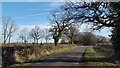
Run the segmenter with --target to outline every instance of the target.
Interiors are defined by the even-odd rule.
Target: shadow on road
[[[78,63],[82,61],[81,60],[80,58],[83,56],[79,56],[83,54],[83,52],[71,52],[67,53],[64,53],[64,54],[53,57],[48,57],[50,58],[42,60],[30,61],[24,63],[38,63],[51,62],[74,62]]]
[[[85,58],[87,59],[83,59],[82,62],[108,62],[113,63],[115,61],[110,58]]]

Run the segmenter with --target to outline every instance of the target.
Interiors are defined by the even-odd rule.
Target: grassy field
[[[103,51],[99,49],[93,47],[89,47],[86,51],[86,52],[83,58],[84,58],[84,65],[87,66],[91,66],[88,68],[95,68],[93,67],[97,66],[97,68],[112,68],[110,67],[115,68],[120,68],[120,64],[115,62],[111,57],[110,53],[111,54],[113,53],[110,51]],[[107,55],[106,56],[106,54],[107,54]]]

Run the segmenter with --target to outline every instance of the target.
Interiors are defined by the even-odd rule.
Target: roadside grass
[[[26,67],[31,65],[33,63],[23,63],[19,64],[14,64],[9,67],[10,68],[21,68]]]
[[[53,47],[51,48],[51,47],[49,49],[44,49],[37,52],[37,53],[35,52],[30,55],[28,54],[28,56],[20,56],[20,55],[18,55],[16,56],[16,60],[18,62],[18,64],[14,64],[10,66],[10,68],[16,68],[20,66],[29,66],[32,65],[35,62],[39,61],[39,60],[44,60],[50,58],[50,57],[54,57],[58,55],[60,55],[64,53],[68,52],[76,48],[81,47],[76,45],[57,46],[57,47]],[[29,57],[28,57],[29,56]]]
[[[88,49],[87,49],[83,58],[84,59],[83,62],[84,60],[84,65],[87,66],[89,67],[87,68],[93,68],[91,67],[95,68],[93,67],[103,68],[107,68],[111,67],[116,68],[120,68],[120,64],[116,63],[113,59],[110,58],[111,56],[105,54],[110,53],[110,52],[105,51],[107,52],[103,51],[102,51],[91,46],[92,47],[88,47]]]

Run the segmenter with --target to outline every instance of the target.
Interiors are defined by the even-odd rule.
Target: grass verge
[[[48,51],[49,50],[44,50],[39,53],[39,55],[35,56],[36,55],[31,55],[31,58],[30,59],[26,59],[26,57],[19,57],[19,61],[18,59],[16,60],[20,62],[20,64],[14,64],[9,67],[12,68],[16,68],[22,66],[29,66],[33,64],[33,63],[30,62],[34,62],[39,60],[43,60],[47,59],[51,57],[56,57],[54,56],[60,55],[64,53],[68,52],[74,49],[79,47],[80,46],[73,45],[69,45],[67,46],[59,47],[55,47],[55,48]],[[26,64],[26,62],[27,62],[27,63]]]
[[[90,66],[90,68],[94,67],[93,68],[95,67],[100,68],[112,68],[110,67],[115,68],[119,68],[120,66],[120,64],[115,63],[114,60],[111,59],[110,56],[107,56],[105,55],[107,52],[102,51],[98,49],[96,49],[93,47],[88,47],[88,48],[85,53],[84,58],[84,65],[86,66]]]

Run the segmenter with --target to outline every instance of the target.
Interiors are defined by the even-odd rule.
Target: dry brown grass
[[[55,46],[57,47],[48,44],[46,45],[33,45],[29,47],[19,48],[16,50],[15,51],[15,57],[17,62],[22,62],[33,61],[47,58],[49,56],[63,53],[64,52],[68,51],[77,47],[79,46],[73,45],[66,45],[62,44],[58,46]]]

